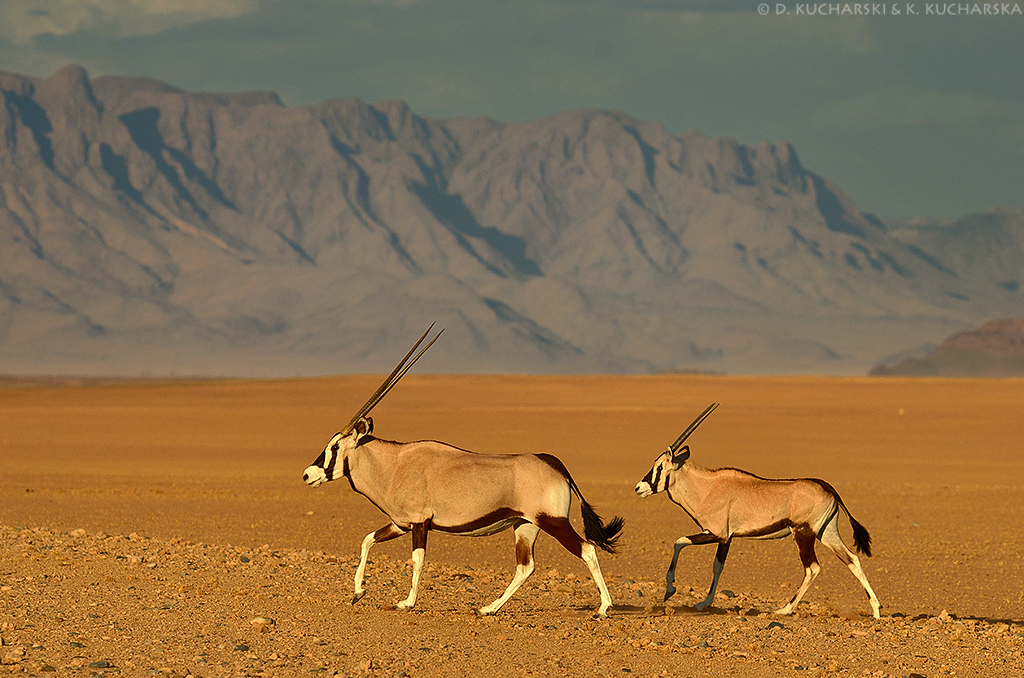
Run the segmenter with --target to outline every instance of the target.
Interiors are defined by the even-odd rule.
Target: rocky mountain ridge
[[[891,365],[879,365],[872,369],[872,374],[892,376],[988,377],[993,378],[1024,377],[1024,318],[1005,318],[989,321],[977,328],[958,332],[942,341],[936,348],[921,358],[910,357]]]
[[[422,363],[425,370],[464,372],[642,372],[667,370],[862,373],[880,359],[1020,307],[1024,273],[1008,260],[995,277],[975,274],[992,263],[955,245],[958,237],[976,243],[976,235],[943,230],[945,240],[885,226],[825,179],[804,168],[787,142],[745,145],[692,131],[679,135],[616,111],[577,109],[532,122],[505,123],[483,118],[432,119],[417,115],[403,102],[337,99],[310,106],[286,106],[272,93],[190,93],[149,79],[108,76],[92,78],[80,67],[69,66],[42,80],[0,72],[0,373],[167,374],[265,376],[385,370],[432,320],[450,329]],[[1022,213],[1007,212],[1005,229],[1019,228]]]

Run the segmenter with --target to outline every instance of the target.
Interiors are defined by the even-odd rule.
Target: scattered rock
[[[1009,630],[1009,624],[1002,622],[997,623],[990,629],[989,634],[993,636],[1002,636],[1006,634]]]
[[[0,659],[0,663],[9,665],[18,663],[22,661],[26,654],[25,650],[20,646],[13,646],[10,650],[4,653],[2,659]]]
[[[270,633],[271,628],[275,623],[274,619],[258,616],[251,620],[250,624],[262,634]]]

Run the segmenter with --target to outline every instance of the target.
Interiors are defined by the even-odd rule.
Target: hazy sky
[[[436,117],[484,115],[507,121],[533,119],[580,106],[610,108],[660,123],[676,134],[694,128],[710,136],[731,136],[745,143],[784,139],[794,144],[804,165],[838,184],[864,209],[883,217],[930,215],[953,217],[999,205],[1024,208],[1024,0],[1007,3],[811,3],[741,0],[0,0],[0,69],[42,77],[71,62],[82,64],[92,74],[146,75],[189,90],[275,90],[287,104],[306,104],[338,97],[356,97],[372,102],[401,97],[419,114]],[[1011,13],[993,16],[966,13],[974,9]]]

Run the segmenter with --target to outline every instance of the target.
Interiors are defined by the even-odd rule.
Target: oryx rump
[[[482,455],[436,441],[399,443],[373,437],[373,423],[367,414],[430,344],[407,363],[426,333],[347,426],[334,436],[313,464],[305,470],[303,478],[313,488],[344,475],[354,490],[366,497],[388,517],[391,522],[363,538],[355,582],[354,604],[364,595],[363,581],[369,550],[373,545],[411,532],[413,544],[412,586],[408,597],[395,606],[403,610],[415,606],[425,555],[427,534],[430,530],[465,536],[487,536],[510,528],[514,529],[517,566],[513,580],[501,596],[477,612],[484,614],[496,613],[534,571],[534,541],[542,529],[586,563],[601,593],[598,614],[605,616],[612,603],[598,563],[595,546],[613,552],[623,519],[617,517],[605,525],[584,498],[562,462],[550,454]],[[573,493],[580,500],[585,538],[578,535],[568,518]]]
[[[792,479],[765,479],[737,469],[706,469],[689,462],[690,450],[682,442],[719,404],[714,403],[656,460],[652,468],[636,486],[635,492],[643,498],[663,491],[692,518],[702,532],[677,539],[666,579],[665,601],[675,593],[675,570],[681,550],[687,545],[718,544],[717,552],[713,567],[713,579],[708,596],[694,607],[702,610],[712,603],[732,538],[773,539],[794,535],[806,573],[803,581],[793,598],[775,613],[791,614],[820,570],[814,551],[815,540],[819,540],[847,565],[865,589],[875,618],[879,617],[880,604],[865,576],[858,556],[849,550],[839,535],[838,524],[840,510],[850,519],[856,550],[870,557],[870,537],[866,529],[852,517],[836,490],[824,481],[810,478]]]

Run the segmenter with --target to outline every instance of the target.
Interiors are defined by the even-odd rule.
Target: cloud
[[[4,0],[0,5],[0,40],[17,45],[25,45],[42,35],[63,36],[81,32],[91,32],[116,38],[152,35],[165,30],[208,20],[236,18],[254,11],[258,0]]]

